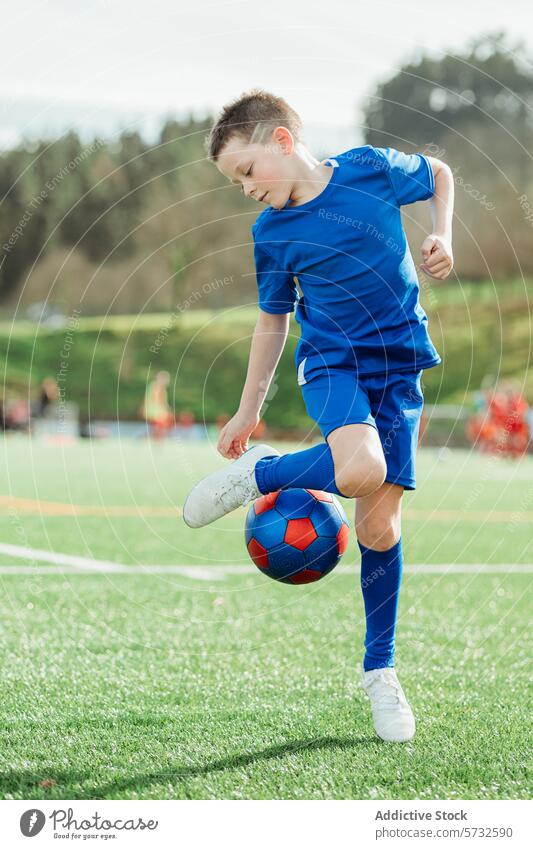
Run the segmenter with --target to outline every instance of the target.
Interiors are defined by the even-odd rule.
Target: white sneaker
[[[280,456],[279,452],[267,444],[260,444],[250,448],[228,466],[205,477],[194,486],[187,497],[183,507],[183,519],[188,526],[194,528],[205,526],[237,508],[259,498],[262,494],[257,486],[254,472],[256,463],[261,459],[270,455]]]
[[[415,733],[415,719],[393,667],[363,671],[361,685],[370,699],[375,730],[380,738],[388,742],[405,742],[411,739]]]

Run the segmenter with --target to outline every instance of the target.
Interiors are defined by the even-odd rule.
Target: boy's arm
[[[433,157],[427,156],[433,171],[435,183],[435,191],[430,200],[430,207],[432,222],[432,233],[425,239],[421,249],[423,261],[418,267],[430,276],[441,280],[448,276],[453,267],[452,236],[452,225],[454,198],[454,184],[453,173],[447,164]]]
[[[261,406],[267,393],[275,370],[284,348],[289,329],[290,313],[272,314],[260,309],[251,344],[247,374],[238,410],[231,420],[221,430],[217,446],[217,450],[226,458],[235,459],[248,449],[248,438],[259,422]]]

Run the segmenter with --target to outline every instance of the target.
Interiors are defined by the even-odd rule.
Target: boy
[[[223,175],[241,187],[245,195],[267,205],[252,227],[260,311],[251,346],[248,371],[238,411],[220,432],[217,451],[235,462],[201,480],[188,495],[183,510],[184,522],[198,528],[268,492],[294,487],[323,490],[356,500],[355,526],[361,555],[361,581],[366,619],[365,648],[361,684],[371,702],[375,731],[385,741],[405,742],[413,737],[416,723],[394,668],[394,637],[403,558],[400,515],[403,490],[415,490],[415,454],[423,402],[421,372],[442,362],[427,331],[427,316],[420,305],[418,279],[400,218],[400,206],[430,198],[433,232],[423,241],[421,269],[432,278],[444,279],[452,270],[451,234],[454,178],[448,166],[433,158],[365,145],[319,163],[303,144],[300,118],[283,99],[256,88],[225,107],[210,134],[208,155]],[[318,423],[325,441],[313,448],[281,456],[269,445],[248,446],[248,437],[258,424],[261,405],[282,352],[294,306],[302,331],[295,355],[297,378],[308,414]],[[297,277],[304,296],[299,297],[293,276]]]

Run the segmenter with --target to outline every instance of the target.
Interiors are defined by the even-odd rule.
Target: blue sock
[[[394,666],[395,632],[399,593],[401,581],[403,560],[402,541],[401,536],[397,543],[386,551],[377,551],[366,547],[358,541],[361,554],[361,585],[365,607],[366,623],[364,670]]]
[[[328,443],[324,442],[309,449],[280,456],[272,456],[259,460],[255,467],[256,482],[260,491],[264,494],[282,489],[293,488],[308,488],[335,493],[344,497],[342,493],[336,488],[333,458]]]

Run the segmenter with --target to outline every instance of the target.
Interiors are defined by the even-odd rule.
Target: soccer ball
[[[245,538],[248,551],[253,561],[260,571],[271,578],[288,584],[304,584],[321,579],[337,565],[347,548],[349,536],[349,525],[344,509],[332,493],[308,489],[293,488],[269,493],[255,500],[247,514],[245,526]]]

